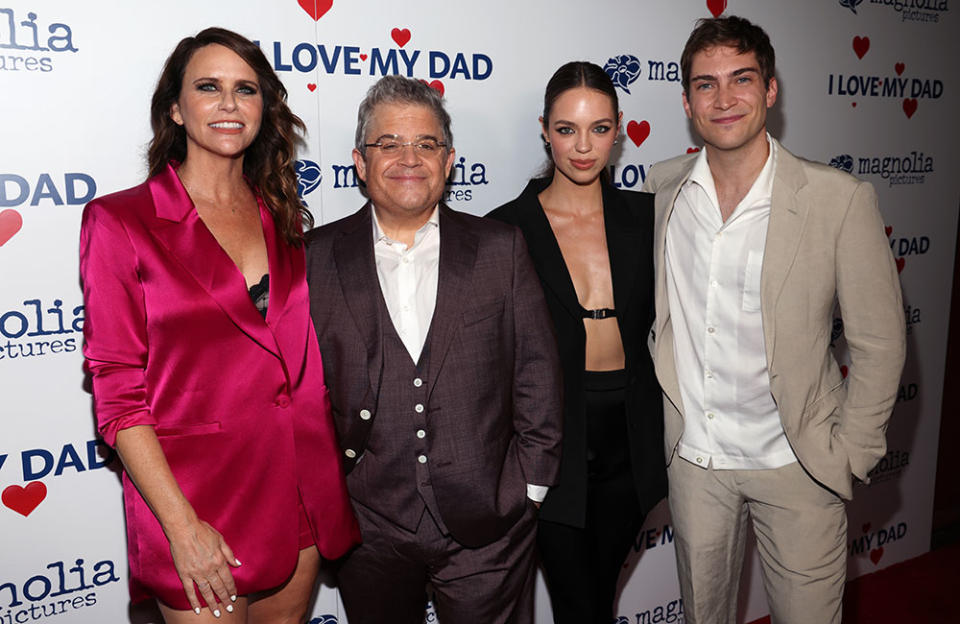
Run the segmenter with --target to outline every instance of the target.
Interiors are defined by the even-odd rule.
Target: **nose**
[[[231,111],[237,109],[236,95],[230,90],[224,90],[221,97],[220,106],[220,110]]]
[[[575,147],[578,153],[589,153],[592,148],[592,144],[590,134],[589,132],[581,132],[577,134],[577,139]]]
[[[723,84],[719,84],[717,87],[715,102],[716,107],[725,110],[730,108],[736,103],[736,98],[732,88]]]
[[[414,144],[410,143],[400,146],[400,153],[399,162],[406,166],[417,166],[421,164],[420,155]]]

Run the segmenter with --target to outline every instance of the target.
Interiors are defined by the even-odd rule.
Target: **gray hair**
[[[371,122],[375,108],[382,103],[394,103],[424,106],[432,111],[436,119],[442,127],[443,135],[442,140],[448,151],[453,148],[453,138],[451,128],[451,119],[444,107],[442,94],[419,80],[396,75],[389,75],[381,78],[369,89],[358,110],[358,119],[355,137],[355,147],[365,157],[366,134]]]

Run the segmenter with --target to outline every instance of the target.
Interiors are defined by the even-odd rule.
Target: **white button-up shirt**
[[[725,223],[722,219],[715,185],[704,150],[700,152],[689,177],[680,190],[667,226],[665,257],[666,284],[685,427],[678,448],[679,456],[705,469],[711,462],[716,469],[773,469],[797,461],[786,437],[770,387],[760,304],[761,271],[770,212],[777,147],[768,139],[770,154],[756,181]]]
[[[440,245],[438,208],[435,208],[428,220],[415,234],[413,245],[408,248],[406,244],[391,239],[384,234],[373,210],[374,248],[378,278],[389,315],[396,331],[414,362],[418,362],[435,311],[438,282]]]

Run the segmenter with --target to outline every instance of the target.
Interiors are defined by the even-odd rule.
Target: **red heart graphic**
[[[905,259],[901,257],[896,259],[896,264],[898,272],[898,274],[901,273],[904,268],[905,264]]]
[[[365,61],[367,60],[368,56],[367,54],[361,54],[359,55],[361,59],[361,60]]]
[[[411,38],[411,34],[408,28],[403,29],[393,28],[391,32],[391,37],[400,47],[404,47],[406,43],[408,43]]]
[[[853,49],[858,58],[862,59],[869,49],[870,45],[870,39],[866,36],[863,37],[855,36],[852,43]]]
[[[700,147],[688,147],[686,151],[687,154],[695,153],[700,151]]]
[[[25,488],[18,485],[12,485],[5,488],[2,494],[2,501],[5,506],[26,517],[45,499],[47,492],[46,486],[41,481],[34,481],[29,483]]]
[[[436,80],[429,82],[423,79],[420,79],[420,82],[426,85],[440,93],[440,95],[444,95],[445,92],[445,88],[443,84],[440,80]]]
[[[895,64],[895,70],[897,74],[898,75],[902,75],[903,72],[905,68],[905,64],[901,62],[899,62]]]
[[[869,555],[872,562],[877,565],[882,557],[883,557],[884,551],[883,547],[879,547],[879,548],[871,550],[870,555]]]
[[[727,4],[726,0],[707,0],[706,5],[708,9],[715,18],[720,16],[726,8]]]
[[[316,21],[320,19],[332,6],[334,0],[298,0],[298,3],[306,12],[309,15]]]
[[[12,209],[8,209],[0,212],[0,246],[4,245],[10,239],[22,228],[22,217],[18,212]]]
[[[856,102],[852,102],[851,104],[854,109],[857,105],[857,103]]]
[[[862,531],[865,535],[869,531],[871,527],[871,523],[867,522],[862,525]]]
[[[638,122],[631,120],[627,125],[627,135],[635,144],[638,147],[644,142],[649,135],[651,130],[649,122],[645,120]]]
[[[845,365],[841,365],[840,370],[843,378],[846,378],[848,374],[849,370],[847,366]]]
[[[885,226],[885,232],[888,237],[892,234],[893,228],[892,226]]]
[[[317,86],[315,83],[308,83],[307,86],[308,90],[309,90],[312,92],[316,90]]]
[[[903,101],[902,108],[908,119],[911,118],[916,111],[918,107],[918,103],[917,99],[913,98],[905,98]]]

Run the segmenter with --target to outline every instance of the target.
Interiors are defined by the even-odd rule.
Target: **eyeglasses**
[[[368,148],[375,147],[380,149],[382,154],[386,156],[392,156],[399,155],[402,149],[408,146],[412,146],[417,154],[424,156],[432,155],[438,153],[441,148],[446,148],[446,143],[438,141],[432,138],[426,138],[405,142],[400,142],[399,140],[385,137],[374,143],[364,144],[364,147]]]

